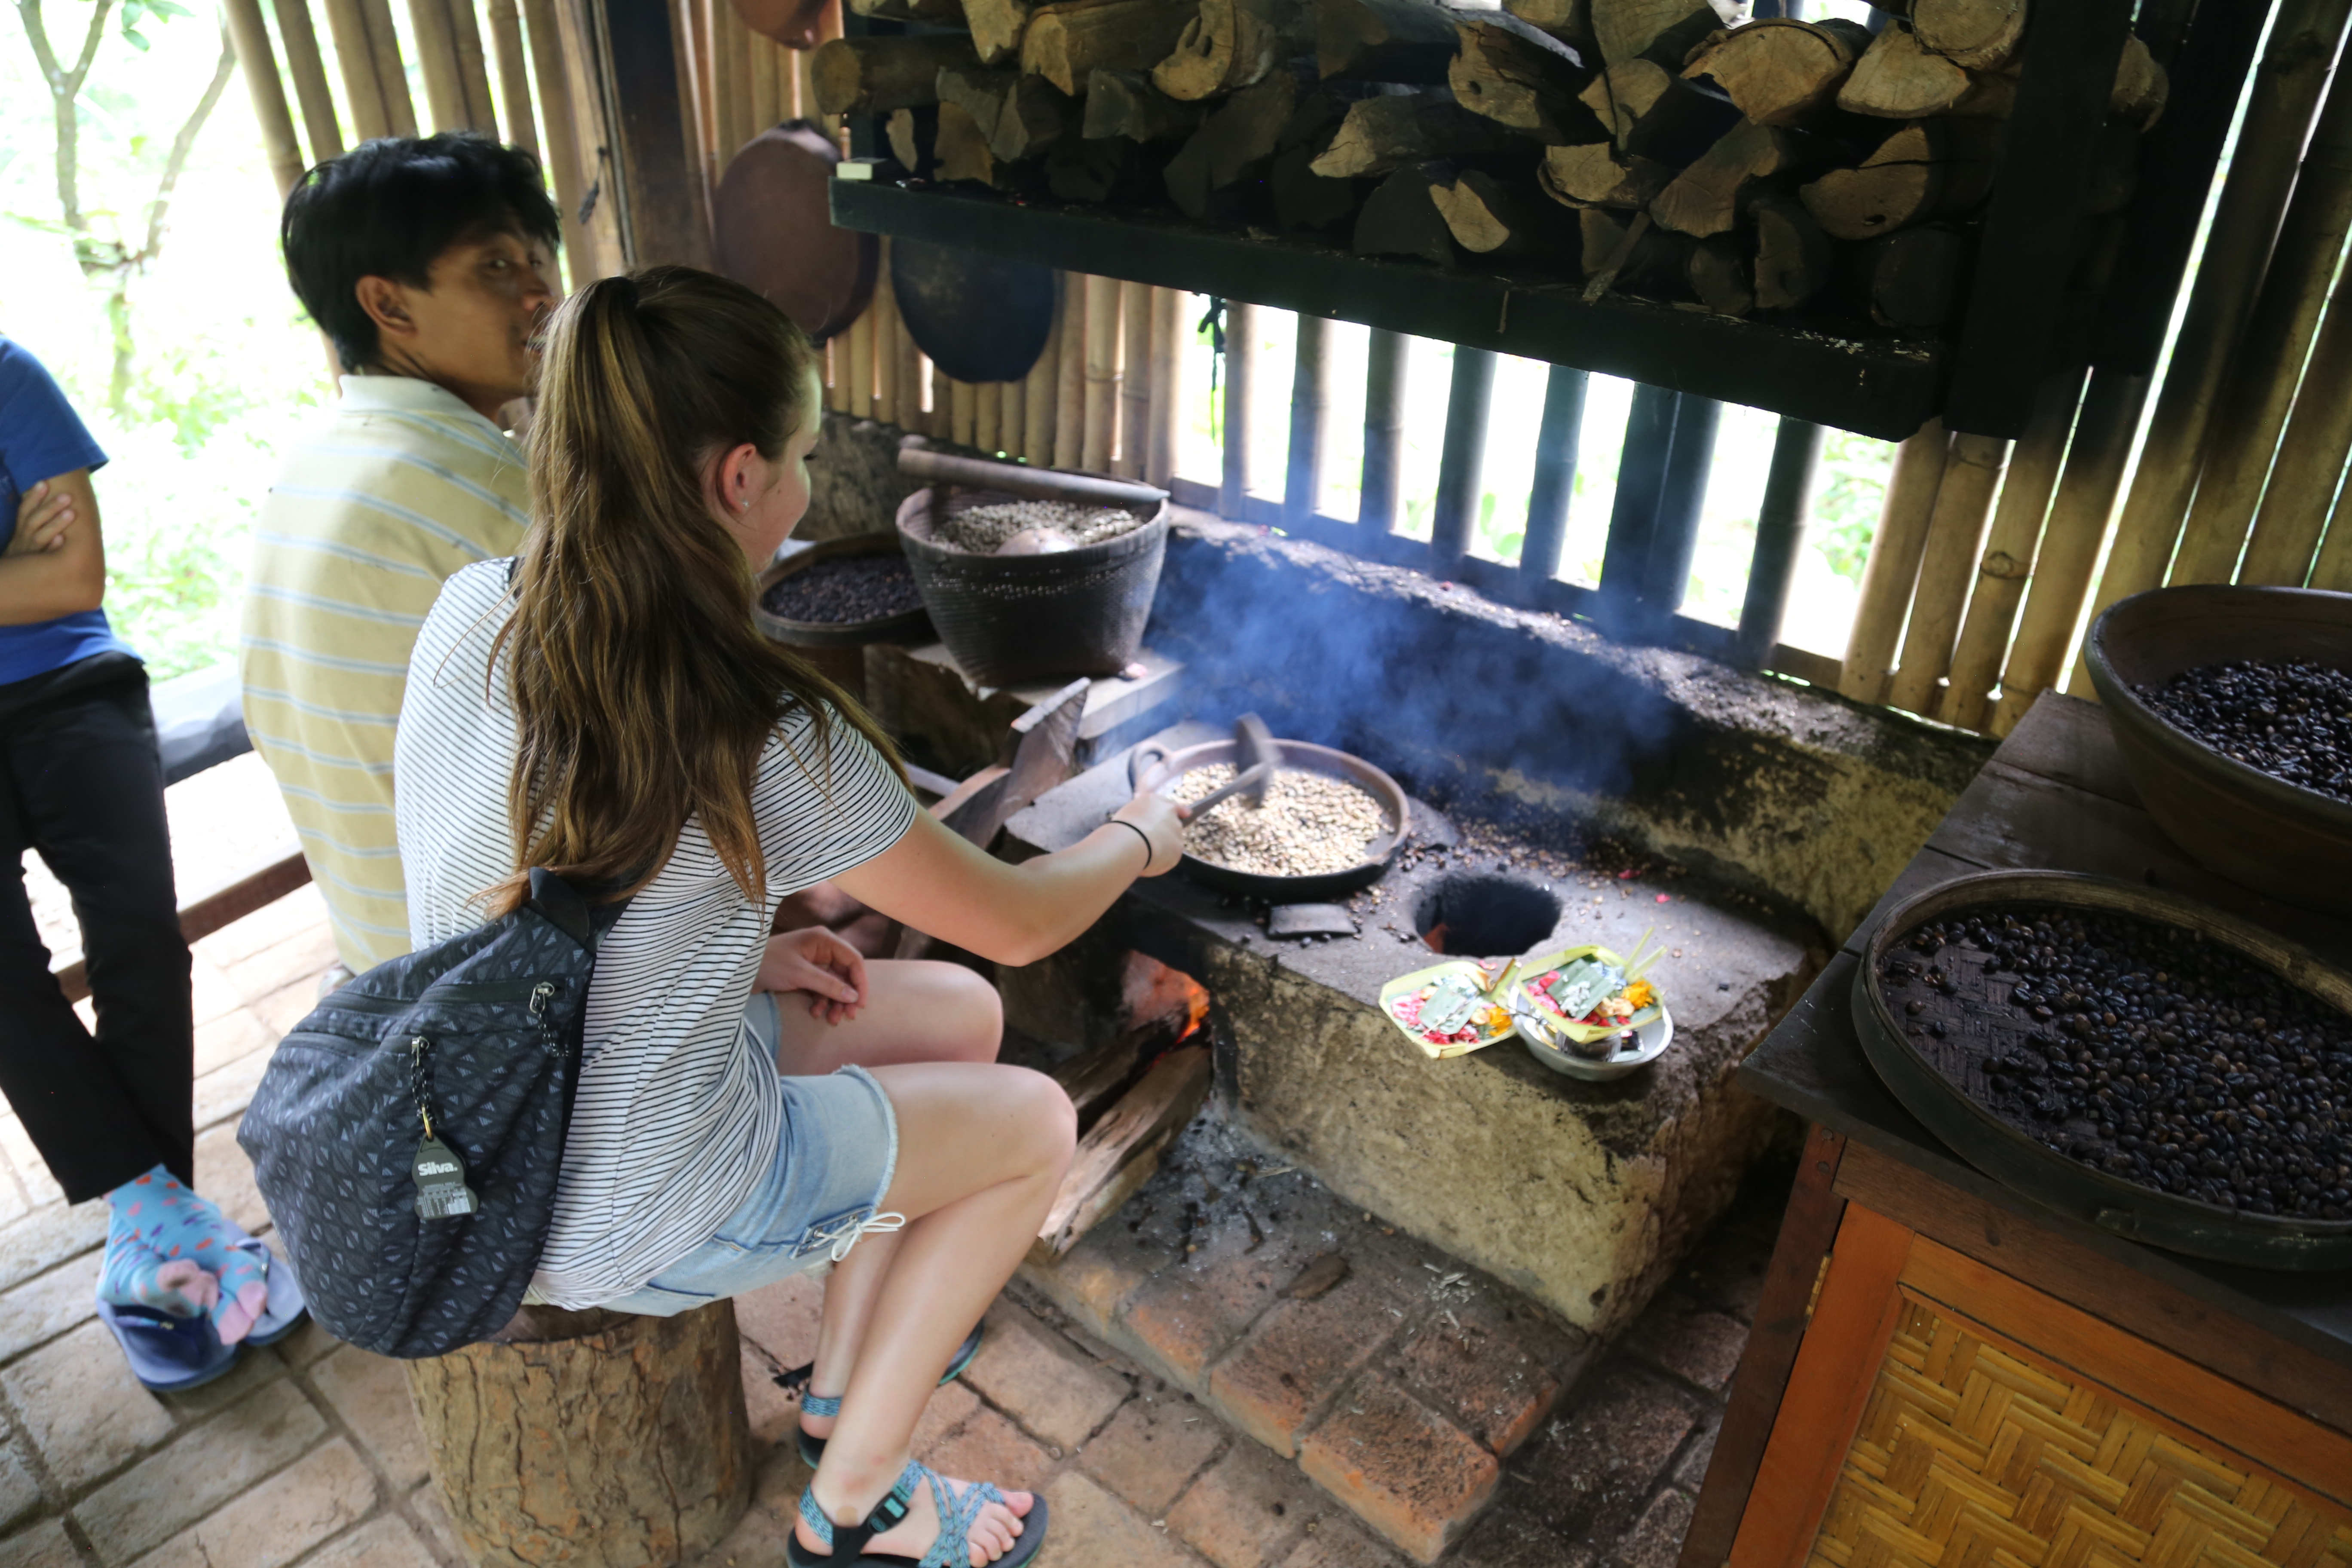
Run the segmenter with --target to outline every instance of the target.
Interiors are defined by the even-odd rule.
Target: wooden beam
[[[677,18],[663,0],[587,0],[600,36],[606,120],[615,135],[614,151],[626,261],[633,268],[666,262],[709,268],[710,264],[709,224],[694,124],[692,97],[684,78],[684,56],[677,35]]]

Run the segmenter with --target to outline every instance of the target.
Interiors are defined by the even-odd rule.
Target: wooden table
[[[1679,1568],[2352,1568],[2352,1273],[2287,1274],[2242,1269],[2159,1251],[2054,1212],[1969,1167],[1894,1099],[1863,1057],[1849,1015],[1861,931],[1740,1069],[1745,1087],[1810,1119],[1807,1148]],[[2045,695],[1985,767],[1863,928],[1916,892],[1977,870],[2053,867],[2156,885],[2255,920],[2352,965],[2352,923],[2282,905],[2202,871],[2172,846],[2137,803],[2098,707],[2053,693]]]

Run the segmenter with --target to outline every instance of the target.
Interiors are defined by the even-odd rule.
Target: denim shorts
[[[894,1109],[877,1080],[862,1068],[849,1065],[826,1077],[778,1077],[782,1113],[775,1157],[750,1194],[711,1237],[631,1294],[601,1304],[615,1311],[668,1317],[841,1260],[865,1230],[892,1230],[905,1223],[900,1216],[876,1213],[895,1173],[898,1136]],[[772,993],[754,993],[745,1011],[745,1026],[755,1047],[773,1061],[777,1044],[777,997]]]

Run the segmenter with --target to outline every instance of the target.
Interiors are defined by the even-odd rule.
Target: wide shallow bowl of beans
[[[772,564],[756,580],[754,600],[755,620],[769,637],[792,646],[809,647],[851,647],[877,642],[921,643],[931,640],[930,622],[897,531],[888,530],[818,542]]]
[[[2097,618],[2085,643],[2085,658],[2134,789],[2164,832],[2205,868],[2254,889],[2307,908],[2352,915],[2352,595],[2300,589],[2200,585],[2154,590],[2120,601]]]
[[[1853,1019],[1867,1058],[1902,1104],[1971,1165],[2074,1220],[2144,1243],[2231,1265],[2305,1271],[2352,1268],[2352,976],[2266,929],[2158,889],[2067,872],[1986,873],[1948,881],[1893,909],[1868,935],[1853,985]]]
[[[1235,796],[1212,807],[1209,816],[1188,823],[1181,869],[1203,885],[1278,904],[1333,900],[1374,883],[1384,874],[1410,830],[1409,805],[1402,790],[1386,772],[1347,752],[1301,741],[1277,739],[1280,768],[1260,809]],[[1148,741],[1129,754],[1129,779],[1138,791],[1164,793],[1181,802],[1202,796],[1233,777],[1236,742],[1223,739],[1171,752]],[[1211,858],[1223,853],[1240,863]]]

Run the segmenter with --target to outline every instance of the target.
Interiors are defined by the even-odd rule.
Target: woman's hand
[[[48,552],[62,548],[76,516],[71,492],[45,479],[25,491],[20,500],[15,528],[4,553],[10,557]]]
[[[812,927],[769,936],[754,988],[776,993],[804,992],[809,994],[811,1015],[835,1024],[856,1017],[866,1002],[866,979],[864,958],[857,950],[825,928]]]
[[[1182,806],[1156,793],[1147,792],[1139,794],[1114,814],[1114,820],[1129,823],[1142,832],[1150,841],[1151,851],[1149,863],[1141,872],[1141,876],[1159,876],[1175,868],[1182,854],[1183,825],[1189,815]]]

